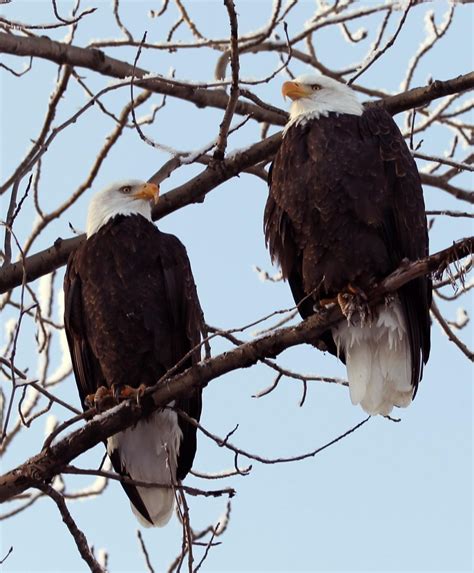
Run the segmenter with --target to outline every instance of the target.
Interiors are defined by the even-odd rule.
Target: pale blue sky
[[[230,523],[221,545],[210,552],[205,571],[468,571],[472,569],[472,368],[434,324],[432,354],[415,402],[406,410],[396,412],[403,420],[398,424],[375,418],[353,435],[313,459],[288,465],[265,466],[254,463],[250,475],[211,483],[191,478],[186,481],[204,488],[228,485],[236,488]],[[210,193],[203,204],[189,206],[159,222],[161,229],[177,234],[187,247],[205,314],[209,324],[233,328],[293,303],[287,284],[261,283],[252,268],[253,264],[271,270],[262,234],[262,215],[267,193],[265,182],[245,174]],[[267,457],[303,453],[327,442],[366,417],[360,409],[352,406],[346,388],[312,381],[304,407],[300,408],[301,383],[284,379],[273,393],[257,401],[251,396],[271,383],[274,373],[260,365],[216,380],[204,392],[203,424],[222,437],[239,422],[233,443]],[[3,567],[5,571],[85,571],[85,567],[53,503],[46,499],[0,525],[2,556],[12,544],[15,549]],[[1,177],[2,183],[26,153],[42,122],[58,67],[48,62],[35,61],[31,72],[18,80],[1,70]],[[57,205],[83,181],[105,136],[113,129],[113,122],[93,107],[54,142],[43,163],[40,197],[46,211]],[[69,503],[70,511],[96,549],[108,548],[110,571],[145,571],[136,536],[137,524],[119,484],[111,483],[100,498]],[[216,136],[223,111],[211,109],[201,110],[183,101],[170,101],[147,132],[153,139],[185,151],[201,146]],[[413,86],[423,85],[429,76],[444,80],[472,70],[472,6],[458,5],[453,27],[415,74]],[[407,60],[425,36],[423,17],[427,9],[434,10],[439,23],[449,4],[441,1],[414,7],[395,46],[360,79],[365,85],[397,91],[404,76]],[[145,145],[132,130],[114,147],[94,185],[94,190],[123,177],[148,178],[168,157]],[[203,50],[178,53],[143,52],[139,65],[165,75],[173,65],[177,78],[212,81],[217,53]],[[339,69],[359,60],[366,53],[374,35],[360,45],[345,42],[338,30],[324,29],[315,37],[318,56],[325,65]],[[124,2],[122,18],[138,38],[148,29],[148,41],[162,41],[177,14],[173,8],[162,20],[150,20],[146,15],[158,2]],[[179,551],[182,533],[175,517],[166,528],[142,531],[156,571],[163,571]],[[296,371],[344,377],[344,370],[334,358],[302,346],[284,353],[279,362]],[[204,36],[226,36],[228,17],[221,1],[187,3]],[[100,6],[78,33],[74,43],[83,45],[93,38],[118,37],[111,15],[111,2],[85,2],[83,7]],[[83,230],[90,190],[65,217],[53,223],[35,244],[34,252],[51,244],[57,236],[71,237],[68,222]],[[34,423],[1,461],[2,473],[39,450],[44,434],[44,419]],[[0,8],[0,14],[13,19],[41,22],[54,21],[49,1],[15,1]],[[233,467],[233,455],[200,436],[195,469],[214,472]],[[262,27],[269,17],[271,1],[237,1],[241,34]],[[436,221],[431,238],[433,252],[472,232],[472,226],[462,219]],[[225,508],[225,500],[189,499],[195,529],[217,522]],[[240,76],[262,78],[279,65],[276,55],[243,56]],[[35,349],[31,340],[32,326],[26,323],[16,365],[36,370]],[[56,122],[64,120],[86,100],[81,89],[74,84],[68,97],[61,102]],[[443,130],[433,130],[420,149],[425,153],[442,154],[451,141]],[[254,91],[273,105],[285,107],[280,95],[282,74]],[[296,33],[315,8],[313,1],[300,2],[289,22],[290,35]],[[459,208],[455,201],[437,189],[425,189],[427,208]],[[228,142],[230,149],[243,147],[258,137],[258,127],[250,122]],[[30,196],[15,226],[20,239],[29,235],[34,215]],[[162,194],[203,168],[190,165],[162,184]],[[109,94],[103,101],[118,112],[129,99],[128,87]],[[83,467],[96,467],[104,452],[99,446],[76,462]],[[70,377],[57,392],[79,406],[74,381]],[[109,79],[79,70],[94,89],[108,85]],[[106,53],[132,62],[135,52],[117,48]],[[67,479],[70,492],[91,480]],[[140,117],[162,98],[156,95],[138,112]],[[18,69],[23,63],[10,56],[1,60]],[[350,27],[379,25],[380,16]],[[473,184],[467,174],[456,181],[467,189]],[[58,2],[62,14],[68,13],[70,2]],[[292,63],[294,73],[306,72],[304,65]],[[65,30],[50,33],[55,40],[64,38]],[[57,344],[52,357],[55,366],[60,360]],[[472,328],[462,336],[472,346]],[[60,420],[67,419],[64,410],[54,410]],[[390,21],[394,30],[400,16],[399,12]],[[214,343],[215,354],[228,345]],[[453,319],[457,302],[447,308]],[[190,39],[184,29],[175,38]],[[59,287],[64,272],[61,268],[56,279]],[[8,203],[2,198],[2,218]]]

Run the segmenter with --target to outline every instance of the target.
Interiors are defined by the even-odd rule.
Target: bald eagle
[[[151,205],[159,197],[156,185],[133,180],[114,184],[95,195],[89,205],[87,221],[87,239],[69,258],[64,282],[65,302],[65,327],[76,381],[83,408],[88,396],[128,396],[139,392],[138,388],[155,384],[168,370],[180,362],[178,371],[182,371],[200,360],[200,351],[195,347],[200,343],[202,328],[202,314],[190,265],[185,248],[175,236],[160,232],[151,221]],[[116,472],[138,481],[169,484],[183,479],[191,468],[196,449],[196,428],[178,417],[174,411],[168,409],[149,414],[134,426],[107,439],[107,451]],[[175,494],[171,488],[145,488],[123,483],[123,487],[131,502],[132,509],[141,523],[146,526],[166,524],[172,514]],[[201,391],[197,391],[176,401],[176,405],[198,421],[201,411]]]
[[[283,84],[282,94],[293,99],[281,146],[270,169],[268,198],[264,216],[265,237],[272,258],[281,265],[283,277],[288,281],[302,317],[307,318],[324,299],[333,300],[342,294],[362,300],[365,292],[398,267],[404,259],[415,260],[428,255],[428,235],[422,188],[416,165],[400,132],[389,113],[380,107],[364,108],[348,86],[325,76],[305,75]],[[339,357],[346,365],[352,403],[361,405],[367,413],[388,415],[394,406],[405,407],[412,401],[430,352],[430,327],[431,281],[427,276],[411,281],[372,312],[372,316],[346,320],[324,333],[319,347]]]

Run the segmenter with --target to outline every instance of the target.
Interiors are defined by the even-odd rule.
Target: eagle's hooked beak
[[[291,81],[285,81],[282,86],[282,94],[284,98],[288,97],[292,100],[296,100],[308,96],[310,92],[308,92],[307,88],[297,82]]]
[[[159,186],[153,183],[145,183],[134,196],[135,199],[142,199],[152,201],[156,205],[159,199]]]

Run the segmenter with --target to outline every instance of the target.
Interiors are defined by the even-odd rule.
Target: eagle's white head
[[[93,196],[89,205],[87,219],[87,238],[96,232],[113,217],[119,215],[126,215],[139,214],[151,221],[151,210],[153,205],[157,202],[159,195],[159,188],[157,185],[138,180],[125,180],[113,184],[107,187]]]
[[[361,115],[363,111],[363,106],[357,99],[355,92],[349,87],[344,84],[329,77],[321,75],[308,74],[299,76],[293,81],[286,81],[282,87],[282,95],[293,100],[290,109],[290,119],[285,128],[285,132],[292,125],[304,124],[308,120],[326,116],[331,112],[344,114]]]

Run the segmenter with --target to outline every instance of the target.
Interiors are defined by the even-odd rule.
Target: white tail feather
[[[388,415],[394,406],[405,407],[411,403],[413,392],[411,381],[411,356],[405,321],[399,300],[395,300],[388,306],[381,306],[376,311],[377,318],[370,323],[352,325],[344,321],[331,330],[334,340],[339,350],[343,350],[345,355],[351,400],[353,404],[360,404],[367,413]]]
[[[149,418],[138,422],[135,426],[117,434],[108,439],[107,448],[109,455],[115,450],[119,453],[122,466],[132,479],[149,483],[170,484],[176,481],[177,458],[182,437],[175,412],[166,410],[161,412],[155,412]],[[175,499],[174,492],[171,488],[153,488],[137,487],[138,492],[155,526],[163,526],[168,522],[173,512]],[[143,526],[150,527],[151,525],[138,511],[131,503],[132,509],[137,518]]]

